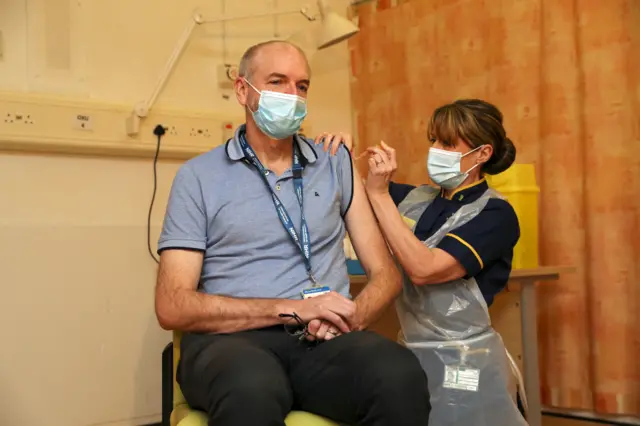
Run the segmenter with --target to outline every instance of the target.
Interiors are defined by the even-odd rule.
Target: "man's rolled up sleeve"
[[[351,154],[345,146],[341,145],[337,153],[338,167],[338,175],[341,192],[341,215],[344,217],[347,213],[352,203],[354,192],[354,178],[355,174],[353,168]]]
[[[203,195],[200,183],[196,176],[187,163],[179,169],[173,181],[165,214],[162,231],[158,243],[158,253],[164,250],[174,248],[192,249],[205,251],[207,239],[207,225]]]

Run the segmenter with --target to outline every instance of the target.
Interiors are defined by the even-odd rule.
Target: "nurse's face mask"
[[[243,79],[247,84],[260,95],[257,111],[253,111],[249,108],[257,125],[263,133],[273,139],[279,140],[284,139],[293,135],[299,130],[303,121],[307,114],[307,109],[306,100],[296,95],[256,89],[247,79]]]
[[[460,171],[462,158],[482,148],[484,144],[464,154],[464,155],[459,152],[445,150],[432,147],[430,148],[427,160],[427,168],[429,176],[434,183],[445,189],[450,190],[457,188],[468,178],[469,172],[480,165],[479,163],[475,165],[465,172]]]

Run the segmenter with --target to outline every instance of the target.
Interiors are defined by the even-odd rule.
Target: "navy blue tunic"
[[[513,249],[521,235],[517,216],[511,205],[506,200],[491,198],[481,212],[471,221],[447,234],[437,246],[458,260],[465,269],[468,277],[474,277],[488,305],[492,304],[495,296],[506,287],[512,266]],[[488,189],[487,180],[483,179],[478,182],[468,186],[458,188],[448,197],[444,197],[442,191],[429,206],[418,220],[414,233],[419,240],[424,241],[436,232],[445,222],[452,215],[462,206],[478,199]],[[400,184],[391,182],[388,191],[397,206],[415,186]]]

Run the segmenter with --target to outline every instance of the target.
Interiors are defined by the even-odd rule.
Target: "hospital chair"
[[[190,408],[187,403],[175,378],[177,367],[180,357],[180,348],[181,332],[173,332],[173,342],[166,347],[163,356],[163,366],[162,370],[163,382],[163,416],[162,426],[208,426],[207,421],[207,417],[205,413]],[[287,417],[285,421],[287,426],[339,426],[339,425],[322,417],[307,412],[297,411],[292,411]]]

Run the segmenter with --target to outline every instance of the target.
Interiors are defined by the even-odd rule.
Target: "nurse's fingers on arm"
[[[323,149],[325,152],[331,148],[333,153],[333,146],[339,147],[339,137],[331,133],[325,132],[315,138],[314,143],[317,145],[321,143],[323,144]]]
[[[326,137],[329,134],[326,132],[324,132],[320,134],[316,136],[316,137],[314,140],[314,144],[318,145],[319,144],[321,143],[322,139]]]
[[[337,145],[337,136],[334,134],[329,133],[324,137],[323,149],[326,153],[328,151],[332,144]]]
[[[331,147],[330,155],[336,155],[337,152],[340,147],[341,144],[344,143],[344,136],[341,132],[335,136],[334,141],[334,142]]]

